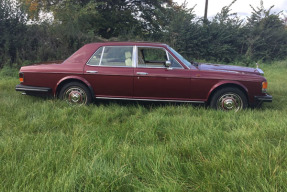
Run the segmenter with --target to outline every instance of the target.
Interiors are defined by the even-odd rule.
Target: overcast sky
[[[243,16],[248,16],[251,14],[252,10],[250,6],[249,7],[250,4],[255,8],[260,6],[260,0],[237,0],[231,7],[232,11],[230,12],[234,13],[238,13],[238,15]],[[216,15],[217,13],[221,11],[222,7],[229,5],[233,0],[209,0],[208,5],[208,17],[212,17]],[[287,16],[287,0],[263,0],[264,5],[265,9],[267,9],[274,5],[273,12],[279,12],[283,10],[284,15]],[[204,14],[205,0],[186,0],[188,6],[186,7],[192,8],[195,4],[196,6],[194,12],[198,17],[202,17]],[[174,2],[181,4],[185,1],[183,0],[174,0]]]

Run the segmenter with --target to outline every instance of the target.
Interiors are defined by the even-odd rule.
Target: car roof
[[[99,42],[89,43],[88,45],[105,46],[110,46],[115,45],[120,46],[118,45],[129,46],[127,45],[133,46],[137,45],[142,46],[157,46],[166,47],[167,45],[163,43],[151,42],[128,42],[130,41],[124,42],[118,42],[114,41],[116,42]]]

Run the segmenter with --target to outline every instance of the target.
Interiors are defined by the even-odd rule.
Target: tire
[[[223,88],[219,90],[212,96],[210,104],[211,107],[217,110],[232,111],[239,111],[246,108],[248,105],[247,99],[245,94],[239,89],[234,87],[226,87],[228,88]]]
[[[59,98],[64,100],[68,103],[72,105],[87,105],[91,103],[92,99],[91,93],[87,87],[81,83],[77,82],[71,82],[66,84],[65,84],[60,91],[59,96]]]

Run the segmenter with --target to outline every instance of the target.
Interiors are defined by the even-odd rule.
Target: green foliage
[[[24,35],[26,30],[26,25],[25,27],[24,23],[26,20],[25,16],[19,4],[11,0],[1,0],[0,3],[0,68],[2,68],[4,64],[8,64],[9,65],[12,63],[16,62],[20,57],[19,52],[25,45],[22,39]]]
[[[83,1],[81,0],[57,0],[53,1],[33,0],[18,0],[26,7],[26,11],[32,18],[37,19],[41,11],[51,11],[57,21],[64,25],[69,25],[71,24],[81,31],[86,33],[90,31],[94,33],[94,35],[99,35],[105,38],[117,37],[120,33],[125,32],[125,33],[132,29],[136,29],[138,33],[152,32],[155,33],[159,32],[162,18],[166,16],[162,12],[166,9],[162,6],[166,4],[171,4],[171,0],[144,0],[140,1],[128,0],[100,0],[96,1],[88,0]]]
[[[222,8],[221,12],[216,15],[210,23],[203,25],[206,29],[204,30],[206,34],[204,36],[209,38],[204,41],[208,44],[204,48],[206,51],[204,55],[206,58],[204,59],[220,62],[218,61],[222,61],[227,63],[231,62],[240,55],[240,49],[237,49],[242,46],[242,39],[241,35],[242,31],[242,20],[238,17],[236,13],[230,13],[231,7],[235,1],[233,1],[230,5]]]
[[[97,1],[87,0],[83,1],[61,0],[18,0],[16,4],[9,0],[2,0],[0,8],[0,69],[5,65],[20,64],[27,61],[36,62],[65,59],[82,46],[87,43],[95,41],[148,41],[165,42],[173,47],[190,60],[203,60],[211,62],[220,62],[227,63],[236,61],[247,65],[259,61],[267,62],[286,58],[287,52],[287,32],[285,24],[280,17],[280,13],[272,13],[272,7],[265,9],[262,0],[259,8],[254,8],[251,17],[245,22],[230,11],[235,0],[229,5],[222,8],[221,12],[208,21],[203,21],[203,18],[197,18],[192,9],[187,9],[185,4],[179,5],[170,0],[146,0],[142,1],[126,0],[101,0]],[[42,21],[38,15],[48,12],[54,16],[54,21]],[[33,19],[34,23],[27,19]]]
[[[248,49],[246,53],[247,57],[253,60],[267,60],[282,59],[286,57],[287,51],[287,32],[286,27],[283,22],[279,17],[279,13],[277,14],[271,14],[271,10],[273,6],[266,10],[263,5],[263,1],[261,0],[261,6],[256,9],[252,7],[253,11],[251,16],[248,20],[246,27],[248,32],[247,39],[247,45]]]
[[[191,60],[194,59],[204,60],[227,63],[237,61],[242,61],[248,64],[253,61],[268,61],[278,59],[282,59],[286,57],[287,41],[287,31],[285,26],[280,18],[280,14],[271,14],[271,6],[267,11],[263,6],[263,2],[261,2],[261,7],[257,10],[253,8],[253,13],[246,23],[238,17],[236,13],[230,13],[231,7],[235,2],[234,0],[230,5],[223,7],[220,13],[219,13],[210,21],[203,22],[202,18],[198,19],[194,17],[191,10],[186,9],[184,6],[180,9],[171,10],[170,18],[166,35],[166,41],[177,49],[181,53]]]
[[[216,111],[191,105],[117,102],[98,102],[89,106],[73,107],[60,100],[24,96],[14,90],[15,86],[18,82],[17,77],[9,78],[0,74],[0,191],[287,191],[286,157],[287,137],[287,121],[285,117],[287,112],[287,98],[286,75],[287,61],[271,63],[261,65],[269,82],[269,91],[274,97],[274,102],[264,104],[262,109],[246,110],[237,113]]]
[[[5,66],[0,70],[0,79],[15,78],[17,78],[18,77],[19,69],[15,67],[11,67]]]

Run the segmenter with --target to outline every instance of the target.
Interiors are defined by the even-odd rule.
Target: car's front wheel
[[[91,103],[92,99],[91,93],[87,87],[81,83],[77,82],[72,82],[65,84],[62,88],[59,94],[60,99],[62,99],[66,101],[70,104],[75,104],[82,105]]]
[[[211,99],[210,106],[215,109],[219,110],[230,111],[238,111],[243,109],[247,107],[248,105],[247,99],[245,95],[240,89],[233,87],[228,87],[219,90],[215,93]]]

